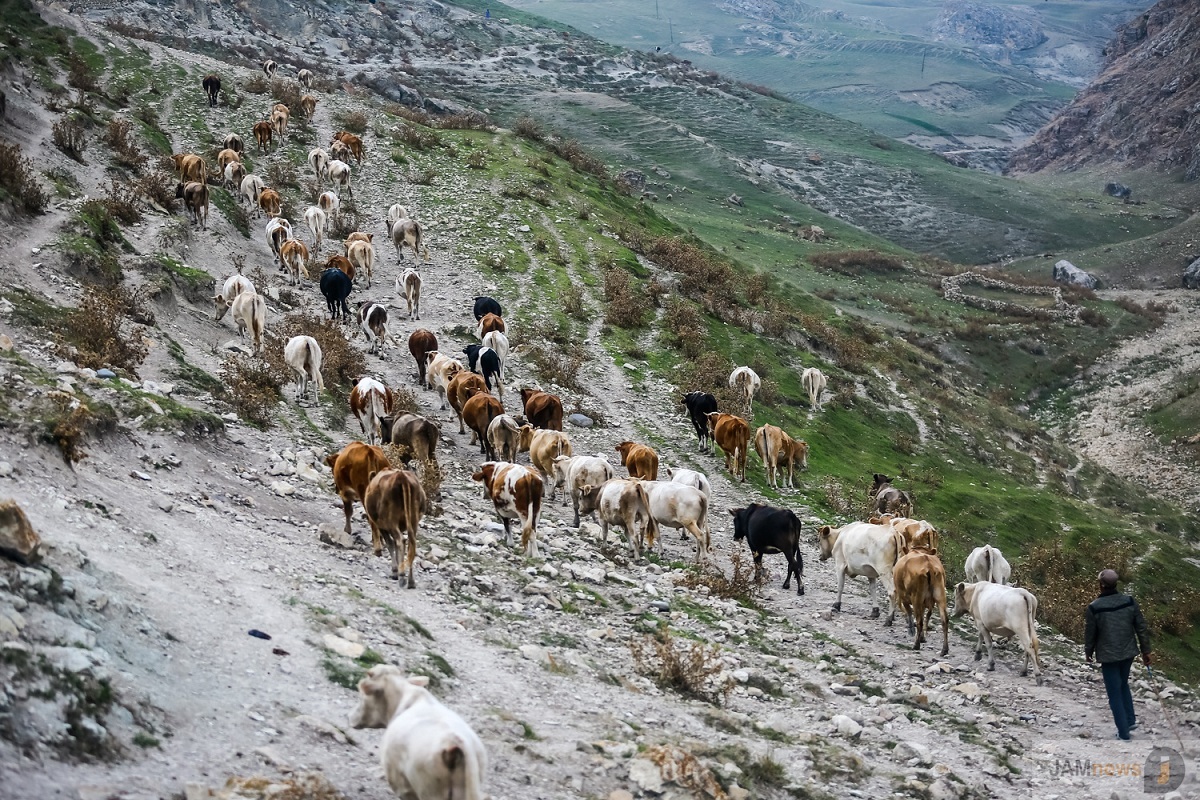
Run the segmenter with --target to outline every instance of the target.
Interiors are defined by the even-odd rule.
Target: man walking
[[[1137,726],[1133,703],[1128,681],[1132,661],[1140,648],[1143,663],[1148,667],[1152,661],[1148,626],[1135,600],[1131,597],[1117,591],[1118,575],[1113,569],[1105,569],[1098,575],[1100,596],[1088,605],[1086,612],[1085,658],[1090,664],[1094,655],[1100,663],[1110,706],[1120,739],[1130,740],[1130,730]]]

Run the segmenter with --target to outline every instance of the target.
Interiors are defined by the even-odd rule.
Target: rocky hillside
[[[1098,78],[1012,158],[1008,169],[1014,173],[1077,169],[1084,166],[1115,165],[1125,170],[1146,166],[1181,171],[1190,181],[1200,177],[1200,120],[1194,112],[1200,94],[1200,6],[1188,0],[1162,0],[1145,13],[1121,28],[1107,50],[1108,62]]]
[[[0,797],[7,798],[387,798],[374,732],[346,729],[361,675],[378,662],[429,676],[434,692],[478,730],[491,757],[487,788],[494,799],[1084,797],[1141,790],[1130,769],[1101,783],[1082,763],[1144,766],[1152,751],[1200,728],[1200,705],[1185,683],[1134,672],[1140,728],[1132,743],[1113,743],[1101,682],[1072,641],[1095,562],[1119,563],[1152,618],[1167,675],[1197,675],[1192,517],[1074,455],[1013,409],[1072,375],[1118,332],[1146,331],[1156,311],[1038,285],[1015,285],[888,246],[842,223],[819,231],[722,181],[700,194],[667,169],[611,164],[538,120],[471,113],[467,97],[535,104],[509,95],[532,86],[608,126],[634,97],[666,88],[670,102],[758,102],[692,70],[616,52],[583,62],[558,31],[438,2],[381,10],[362,3],[276,3],[81,4],[75,11],[0,0],[7,70],[1,244],[11,256],[0,302],[0,500],[0,528]],[[712,479],[711,554],[667,530],[658,551],[634,557],[620,532],[574,522],[564,496],[547,500],[539,528],[541,559],[510,545],[472,475],[483,458],[434,391],[419,384],[404,340],[422,326],[451,354],[475,341],[471,299],[484,293],[503,303],[513,346],[502,402],[516,412],[515,387],[539,385],[564,397],[574,452],[611,454],[623,439],[652,443],[665,467],[701,469]],[[837,578],[817,553],[815,529],[863,515],[865,480],[882,468],[917,495],[918,511],[938,526],[950,584],[971,547],[990,540],[1011,554],[1018,579],[1042,597],[1042,684],[1022,674],[1015,644],[999,644],[995,671],[974,660],[975,628],[958,618],[918,652],[903,622],[884,627],[855,580],[834,614]],[[286,214],[322,264],[353,229],[375,234],[375,278],[350,296],[389,307],[391,338],[374,354],[354,326],[328,323],[312,269],[296,286],[280,272],[256,215],[214,176],[208,227],[200,230],[174,201],[170,153],[213,155],[229,131],[245,135],[276,101],[297,97],[300,67],[316,71],[314,118],[292,117],[286,140],[244,156],[281,193]],[[325,458],[362,434],[344,398],[364,372],[394,388],[399,403],[440,423],[437,464],[415,466],[435,498],[418,534],[417,589],[403,591],[369,550],[360,504],[347,536]],[[782,425],[813,447],[796,487],[769,487],[754,456],[745,482],[730,477],[719,454],[699,453],[678,401],[682,389],[711,388],[732,408],[724,379],[733,363],[751,364],[766,378],[750,421]],[[729,511],[754,501],[788,507],[803,519],[804,595],[783,588],[778,555],[757,581],[744,543],[733,540]],[[300,220],[322,187],[306,156],[346,127],[361,131],[366,150],[336,224],[319,246]],[[389,206],[398,201],[425,227],[421,319],[410,319],[393,285],[405,265],[382,235]],[[268,306],[266,349],[255,355],[229,316],[214,319],[213,292],[237,272],[252,278]],[[318,403],[298,400],[279,350],[296,331],[322,338],[326,386]],[[724,164],[729,155],[663,119],[639,135]],[[818,365],[832,381],[819,409],[809,408],[797,374]],[[824,166],[823,186],[854,183],[852,165]],[[216,107],[205,104],[200,80],[216,71],[224,84]],[[886,201],[891,187],[879,180],[843,191]],[[273,81],[258,66],[268,56],[281,64]],[[914,199],[894,219],[920,216]],[[947,221],[912,220],[929,233]]]

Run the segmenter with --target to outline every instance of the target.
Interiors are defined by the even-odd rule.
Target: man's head
[[[1098,576],[1099,585],[1102,590],[1110,590],[1116,588],[1118,580],[1118,575],[1116,571],[1111,569],[1105,569],[1100,572]]]

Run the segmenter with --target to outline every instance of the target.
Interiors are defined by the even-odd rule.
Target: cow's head
[[[385,442],[392,442],[392,431],[395,418],[392,414],[388,414],[383,416],[379,419],[381,439]]]
[[[954,606],[951,616],[958,617],[968,613],[970,604],[970,597],[973,593],[974,585],[963,582],[959,582],[955,587],[954,592]]]
[[[747,536],[748,532],[748,518],[753,509],[748,507],[746,508],[739,508],[729,509],[729,512],[733,519],[734,529],[733,537],[735,541],[741,540]]]
[[[593,513],[599,507],[599,496],[603,485],[594,486],[589,484],[580,488],[579,511],[580,515],[585,515]]]
[[[635,443],[629,441],[625,441],[620,443],[613,449],[620,454],[620,464],[625,467],[629,453],[635,445]]]
[[[710,434],[714,433],[718,421],[721,416],[721,412],[707,412],[705,416],[707,420],[707,426]]]
[[[795,462],[799,465],[801,469],[806,471],[808,468],[807,459],[809,450],[809,446],[805,440],[794,440],[792,446],[792,455]]]
[[[529,452],[535,432],[535,428],[530,424],[523,424],[518,430],[518,437],[517,442],[518,448],[518,452]]]
[[[481,465],[480,470],[472,475],[472,480],[483,484],[485,495],[488,499],[492,499],[492,483],[497,463],[488,461]]]
[[[818,530],[818,544],[820,555],[819,560],[824,561],[832,557],[833,549],[837,539],[838,531],[829,525],[823,525]]]
[[[891,483],[892,479],[884,474],[878,473],[873,473],[873,480],[872,493],[876,492],[881,488]]]
[[[336,464],[339,454],[335,453],[326,456],[325,463],[331,470],[335,468]]]

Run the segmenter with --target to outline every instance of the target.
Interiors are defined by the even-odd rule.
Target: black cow
[[[208,97],[210,107],[217,107],[218,98],[221,87],[221,79],[215,74],[209,74],[202,80],[202,85]]]
[[[320,289],[326,300],[331,319],[337,319],[340,315],[343,322],[348,322],[350,318],[350,311],[346,301],[352,290],[352,280],[338,268],[330,268],[322,271],[320,278]]]
[[[467,355],[470,370],[482,375],[489,392],[492,387],[492,381],[494,378],[501,394],[503,393],[501,362],[498,355],[492,348],[476,344],[466,346],[463,352]]]
[[[699,441],[700,452],[707,450],[711,452],[713,443],[708,428],[708,419],[707,414],[718,411],[717,400],[713,394],[698,391],[694,391],[684,395],[683,402],[687,409]]]
[[[479,296],[474,299],[474,316],[478,323],[486,314],[491,313],[503,318],[501,306],[495,299],[487,296]]]
[[[758,504],[752,504],[744,508],[729,510],[734,522],[734,540],[746,539],[752,553],[756,569],[756,579],[761,575],[763,554],[782,553],[788,560],[788,572],[782,587],[788,590],[791,577],[795,573],[799,595],[804,595],[802,557],[799,552],[799,545],[802,523],[792,511]]]

